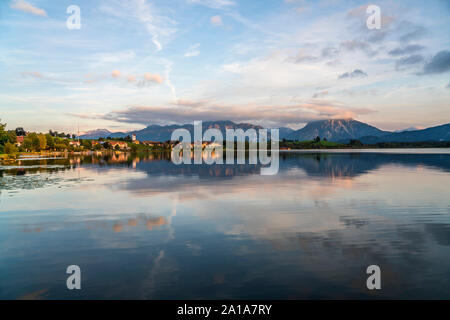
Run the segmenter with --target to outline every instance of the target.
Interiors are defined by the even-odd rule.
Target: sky
[[[285,126],[296,129],[313,120],[336,118],[353,118],[387,130],[428,127],[450,122],[450,2],[446,0],[415,1],[407,0],[366,2],[337,0],[89,0],[0,0],[0,119],[10,129],[23,126],[26,130],[45,132],[49,130],[72,132],[104,128],[114,131],[139,129],[151,124],[191,123],[196,120],[228,120],[258,124],[271,128]],[[380,9],[380,28],[368,28],[374,12],[366,12],[370,3]],[[75,11],[67,10],[72,4],[79,7],[80,27],[73,29]]]

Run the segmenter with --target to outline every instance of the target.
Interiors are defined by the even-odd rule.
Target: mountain
[[[411,131],[422,130],[423,128],[424,127],[417,126],[413,126],[411,127],[407,127],[409,128],[399,130],[395,130],[394,133],[404,132],[407,131]]]
[[[364,143],[370,144],[382,142],[414,142],[437,141],[450,141],[450,123],[420,130],[409,131],[405,131],[397,133],[391,133],[381,136],[376,137],[372,136],[366,136],[360,137],[360,141]]]
[[[289,138],[287,137],[291,134],[296,130],[294,130],[288,127],[280,127],[279,130],[279,138],[280,140]]]
[[[371,136],[378,137],[390,133],[377,128],[362,122],[351,119],[330,119],[328,120],[322,120],[310,122],[304,127],[289,134],[287,139],[303,141],[304,140],[314,140],[318,135],[321,139],[325,138],[329,141],[339,141],[359,138],[365,136]]]
[[[106,138],[107,137],[125,137],[128,135],[135,134],[137,139],[143,141],[147,140],[152,141],[166,141],[171,139],[172,132],[177,129],[187,129],[190,133],[193,140],[194,136],[194,128],[193,124],[186,124],[182,125],[168,125],[164,126],[158,125],[151,125],[141,130],[113,133],[107,130],[102,129],[91,131],[86,134],[80,136],[81,139],[97,139],[100,137]],[[262,128],[261,126],[245,123],[241,123],[237,124],[228,120],[222,121],[211,121],[203,122],[202,125],[203,133],[206,129],[215,128],[220,130],[225,138],[226,134],[226,129],[241,129],[245,131],[251,128],[257,130]]]
[[[182,125],[170,125],[166,126],[154,125],[149,126],[141,130],[130,132],[135,134],[138,140],[165,141],[170,140],[173,131],[177,129],[185,129],[189,131],[191,135],[192,139],[194,139],[194,128],[193,124],[186,124]],[[224,139],[226,135],[226,129],[241,129],[245,131],[251,128],[257,130],[263,127],[246,123],[241,123],[237,124],[231,121],[226,120],[224,121],[211,121],[203,122],[202,125],[203,132],[208,129],[213,128],[217,129],[222,132]]]
[[[442,125],[425,129],[408,131],[396,132],[384,131],[362,122],[351,119],[331,119],[310,122],[304,127],[298,130],[294,130],[290,128],[284,127],[279,128],[279,138],[291,140],[314,140],[318,135],[321,139],[325,138],[330,141],[348,143],[350,139],[357,139],[366,144],[373,144],[381,142],[413,142],[436,141],[450,141],[450,124]],[[110,137],[125,137],[134,133],[138,140],[165,141],[170,140],[173,131],[180,128],[187,129],[190,133],[193,140],[194,134],[194,128],[193,124],[185,124],[183,125],[151,125],[141,130],[125,132],[114,132],[104,129],[100,129],[87,132],[79,137],[82,139],[94,139]],[[236,123],[227,120],[223,121],[208,121],[202,123],[203,131],[210,128],[215,128],[221,131],[225,139],[226,136],[226,129],[238,129],[247,130],[251,128],[257,130],[262,128],[261,126],[245,123]]]
[[[79,137],[82,139],[97,139],[101,137],[106,137],[113,133],[106,129],[96,129],[98,130],[94,130],[88,131]]]

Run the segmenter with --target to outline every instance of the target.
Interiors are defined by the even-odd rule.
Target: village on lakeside
[[[5,130],[6,124],[0,123],[0,160],[15,159],[23,155],[38,155],[57,156],[70,153],[75,154],[91,152],[131,152],[135,153],[142,152],[169,152],[180,142],[168,140],[164,142],[156,141],[141,141],[137,139],[135,134],[121,138],[112,138],[112,137],[93,139],[80,139],[76,134],[70,134],[60,133],[50,130],[45,134],[33,132],[28,132],[20,127],[13,130]],[[429,148],[450,147],[450,142],[393,142],[387,143],[365,144],[354,138],[347,143],[341,143],[329,141],[324,138],[317,137],[313,140],[307,141],[295,141],[283,139],[279,143],[279,150],[316,149],[350,149],[373,148]],[[220,143],[208,141],[202,141],[202,149],[209,145],[212,147],[219,147]],[[247,140],[244,145],[247,151],[249,147],[249,144]],[[224,150],[226,150],[226,143],[224,140],[223,145]],[[195,143],[191,143],[192,149]]]

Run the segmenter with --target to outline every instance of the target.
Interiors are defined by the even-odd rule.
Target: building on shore
[[[80,141],[70,141],[69,144],[71,146],[78,147],[82,146],[81,145]]]
[[[163,147],[164,145],[164,143],[163,142],[153,141],[142,141],[142,144],[149,146],[156,147]]]
[[[20,147],[23,143],[24,141],[24,136],[17,136],[16,142],[16,146]]]
[[[136,134],[133,133],[131,137],[132,139],[132,143],[136,144],[140,144],[140,142],[138,139],[137,141]]]
[[[127,143],[122,141],[108,141],[112,148],[115,149],[117,145],[120,149],[129,149],[129,147]]]

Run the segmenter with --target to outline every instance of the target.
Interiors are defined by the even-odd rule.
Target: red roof
[[[17,143],[23,143],[24,139],[24,136],[17,136]]]

